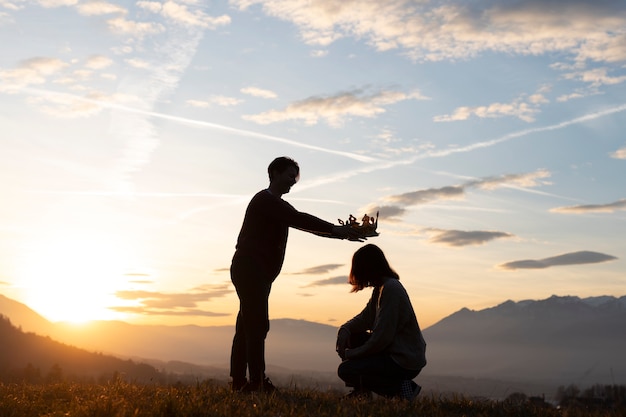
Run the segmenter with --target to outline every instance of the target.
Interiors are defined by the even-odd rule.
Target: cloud
[[[165,28],[162,24],[154,22],[140,22],[129,20],[123,17],[115,17],[106,21],[110,31],[118,34],[129,35],[140,39],[148,35],[152,35],[164,32]]]
[[[240,90],[241,93],[249,95],[256,97],[271,99],[277,97],[277,94],[271,90],[263,89],[255,87],[245,87]]]
[[[348,277],[346,276],[338,276],[336,277],[330,278],[314,281],[304,286],[303,288],[322,286],[333,285],[347,284],[348,282]]]
[[[198,308],[198,304],[209,301],[214,298],[225,296],[233,292],[228,283],[219,285],[205,286],[196,288],[186,293],[164,293],[141,290],[131,290],[119,291],[115,293],[116,297],[122,300],[132,301],[139,305],[125,306],[117,306],[111,307],[112,310],[146,315],[189,316],[224,316],[228,313],[217,313],[205,311]]]
[[[83,2],[76,5],[76,8],[81,15],[88,16],[97,16],[101,15],[114,14],[125,15],[128,13],[127,9],[115,4],[110,3],[105,1],[90,1],[88,2]]]
[[[361,211],[366,214],[373,213],[379,213],[379,219],[384,220],[388,222],[400,222],[402,216],[406,213],[406,209],[403,207],[395,205],[382,205],[370,204],[370,205],[363,207]]]
[[[47,8],[52,8],[66,6],[72,6],[79,2],[77,1],[79,0],[39,0],[37,1],[42,7]]]
[[[482,179],[467,182],[464,187],[475,187],[477,188],[491,190],[502,187],[517,187],[530,188],[548,184],[546,181],[541,181],[542,179],[550,177],[550,172],[544,169],[541,169],[530,173],[518,174],[509,174],[491,177],[486,177]]]
[[[626,79],[626,75],[618,76],[611,76],[607,73],[611,70],[607,68],[596,68],[588,70],[580,71],[564,74],[563,77],[567,79],[571,79],[581,81],[590,84],[591,87],[598,87],[604,85],[613,85],[623,83]]]
[[[513,116],[527,122],[535,121],[534,114],[538,112],[537,108],[531,106],[531,104],[524,102],[514,102],[512,103],[495,103],[485,106],[470,107],[466,106],[458,107],[452,114],[447,115],[436,116],[432,119],[436,122],[446,122],[467,120],[472,116],[483,118],[497,118],[507,116]]]
[[[244,119],[260,124],[266,124],[294,120],[300,120],[309,125],[315,125],[321,120],[325,120],[330,126],[337,127],[341,125],[347,117],[361,117],[372,118],[386,111],[385,106],[409,99],[426,99],[417,92],[407,93],[396,91],[378,91],[369,94],[362,90],[354,90],[333,95],[312,97],[291,104],[282,110],[272,110],[254,115],[243,115]]]
[[[85,64],[85,67],[90,69],[94,69],[94,70],[106,68],[113,64],[113,60],[105,56],[101,55],[93,55],[88,58]]]
[[[385,197],[385,200],[393,203],[397,203],[408,206],[423,204],[436,200],[449,199],[461,199],[465,193],[465,187],[461,186],[447,186],[439,188],[432,188],[414,191],[396,195]]]
[[[460,185],[456,185],[425,189],[387,196],[381,199],[386,203],[394,203],[379,206],[372,204],[366,208],[371,211],[375,210],[380,211],[380,219],[396,219],[405,213],[407,207],[425,204],[440,200],[458,200],[464,198],[467,189],[475,188],[489,190],[504,187],[525,189],[540,186],[546,183],[543,179],[550,176],[550,172],[544,169],[529,173],[501,175],[468,181]]]
[[[317,275],[324,274],[341,267],[345,265],[342,264],[326,264],[307,268],[299,272],[293,273],[291,274],[295,275]]]
[[[439,243],[456,247],[472,245],[481,245],[494,239],[501,238],[512,237],[513,235],[504,232],[490,231],[471,231],[451,230],[431,229],[427,229],[427,232],[432,232],[435,234],[428,240],[432,243]]]
[[[15,2],[12,2],[8,0],[1,0],[0,2],[0,6],[8,10],[15,11],[21,10],[24,6],[21,5]],[[0,14],[1,18],[2,14]]]
[[[138,69],[148,69],[152,66],[150,62],[146,60],[138,58],[129,58],[124,61],[131,67]]]
[[[466,106],[458,107],[452,114],[436,116],[432,119],[436,122],[446,122],[466,120],[473,116],[483,118],[517,117],[521,120],[528,122],[536,121],[534,115],[539,112],[540,105],[550,102],[544,95],[552,88],[547,85],[543,85],[535,93],[528,95],[523,95],[515,99],[510,103],[493,103],[488,105],[476,106]]]
[[[177,310],[157,309],[146,309],[145,307],[121,306],[108,307],[109,309],[117,312],[135,314],[140,314],[148,316],[178,316],[221,317],[231,315],[228,313],[218,313],[204,310],[194,309]]]
[[[568,213],[579,214],[592,212],[599,213],[612,213],[616,211],[622,210],[626,210],[626,199],[621,199],[614,202],[606,204],[597,204],[581,205],[562,207],[555,208],[550,210],[551,212],[564,213]]]
[[[39,106],[40,110],[47,114],[60,118],[67,119],[90,116],[96,114],[106,107],[106,103],[112,104],[136,101],[138,98],[118,93],[108,96],[99,92],[95,91],[88,94],[84,97],[66,94],[46,94],[34,95],[26,99],[28,103]]]
[[[502,187],[510,187],[514,186],[525,187],[535,187],[544,183],[538,180],[550,176],[549,172],[545,170],[539,170],[534,172],[523,174],[510,174],[491,177],[468,181],[460,185],[453,185],[437,188],[429,188],[421,190],[413,191],[401,194],[391,195],[383,198],[385,201],[399,204],[403,206],[412,206],[429,203],[438,200],[456,200],[464,198],[467,188],[477,188],[491,190]]]
[[[187,104],[194,107],[204,108],[208,108],[213,104],[224,107],[228,107],[235,106],[240,104],[244,101],[233,97],[229,97],[221,95],[214,95],[205,100],[187,100],[186,103]]]
[[[315,50],[311,51],[310,56],[316,58],[320,58],[328,55],[329,51],[328,50],[324,50],[318,49],[319,50]]]
[[[626,161],[626,147],[619,149],[611,154],[610,156],[613,158],[618,159],[625,159]]]
[[[208,16],[201,9],[190,10],[187,5],[178,3],[174,1],[157,2],[153,1],[139,1],[137,5],[144,9],[160,15],[165,18],[177,24],[186,26],[206,28],[211,29],[215,29],[220,26],[227,25],[231,23],[230,17],[226,15],[216,17]]]
[[[151,280],[146,280],[136,279],[134,280],[129,280],[129,283],[143,285],[151,284],[155,282]]]
[[[526,55],[538,55],[552,53],[566,54],[576,61],[618,62],[626,60],[626,51],[623,47],[626,23],[626,3],[606,0],[594,2],[584,0],[570,0],[565,7],[562,2],[533,0],[518,2],[499,0],[488,2],[467,2],[460,0],[445,2],[418,2],[410,0],[387,0],[371,1],[347,0],[339,2],[334,0],[321,0],[313,2],[306,0],[231,0],[231,4],[242,9],[259,4],[266,14],[292,23],[299,29],[302,40],[311,46],[326,46],[344,37],[363,39],[378,51],[399,50],[409,58],[420,61],[436,61],[446,59],[464,59],[486,52],[496,52]]]
[[[605,262],[619,259],[613,256],[596,252],[588,251],[578,251],[538,260],[524,260],[509,262],[499,265],[500,268],[509,270],[524,269],[542,269],[557,266],[589,264]]]
[[[33,85],[44,84],[49,76],[54,75],[70,65],[57,58],[43,57],[37,57],[21,61],[16,68],[9,70],[0,70],[0,92],[15,92],[20,89]]]
[[[29,88],[27,92],[36,96],[49,97],[63,97],[74,100],[83,101],[114,110],[118,110],[123,113],[151,118],[166,120],[186,125],[191,125],[199,127],[224,131],[236,135],[280,143],[284,145],[307,149],[342,156],[365,163],[380,162],[375,158],[356,153],[348,152],[307,144],[286,138],[233,127],[221,124],[171,115],[141,108],[127,106],[120,102],[116,102],[109,100],[99,100],[98,98],[84,97],[72,94],[55,92],[41,89]],[[134,97],[124,94],[118,93],[112,97]],[[365,172],[370,172],[373,168],[367,167],[361,169]],[[389,167],[391,163],[385,162],[382,166]],[[352,172],[345,175],[348,177],[356,174]],[[129,193],[131,190],[123,190],[124,193]],[[302,184],[298,188],[302,190]]]
[[[568,94],[564,94],[557,97],[556,100],[558,102],[566,102],[570,100],[583,98],[587,95],[582,92],[579,91]]]

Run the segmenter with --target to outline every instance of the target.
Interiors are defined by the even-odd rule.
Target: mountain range
[[[494,381],[493,386],[498,386],[498,381],[507,381],[506,390],[510,391],[526,384],[549,386],[576,384],[582,386],[596,384],[626,384],[626,296],[618,298],[610,296],[583,298],[572,296],[553,296],[543,300],[507,301],[493,307],[476,311],[464,308],[423,330],[427,345],[428,364],[418,378],[432,383],[442,390],[460,382],[467,388],[479,381]],[[144,326],[112,321],[95,322],[87,326],[77,326],[65,323],[51,323],[23,304],[0,295],[0,313],[25,331],[32,332],[84,349],[144,361],[163,371],[226,378],[231,343],[234,326]],[[332,385],[338,381],[335,373],[339,360],[334,350],[336,327],[301,320],[278,319],[272,321],[266,349],[268,372],[291,378],[297,377],[329,381],[322,384]]]

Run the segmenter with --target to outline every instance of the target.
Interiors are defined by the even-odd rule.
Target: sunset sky
[[[509,300],[540,299],[554,295],[626,295],[626,2],[615,0],[446,1],[390,0],[181,0],[161,1],[0,0],[0,293],[24,303],[50,320],[117,319],[135,323],[233,325],[238,305],[228,270],[245,209],[251,196],[268,185],[267,166],[275,156],[289,155],[301,164],[301,180],[284,198],[297,208],[332,222],[379,212],[379,236],[368,241],[381,246],[409,292],[423,328],[462,308],[481,309]],[[292,229],[283,271],[274,285],[270,303],[270,318],[294,318],[338,325],[360,311],[371,291],[351,294],[347,280],[350,258],[361,243],[321,238]]]

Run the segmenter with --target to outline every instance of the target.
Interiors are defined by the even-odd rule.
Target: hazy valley
[[[551,395],[558,385],[626,384],[626,361],[622,358],[626,348],[626,298],[604,297],[586,298],[554,296],[544,300],[508,301],[494,307],[478,311],[462,309],[423,331],[428,344],[428,364],[418,379],[425,388],[435,391],[451,391],[495,397],[500,397],[521,390],[531,395]],[[194,326],[140,326],[119,322],[98,322],[88,326],[79,326],[63,323],[50,323],[26,306],[0,295],[0,313],[25,332],[32,332],[90,352],[98,352],[152,365],[158,370],[182,375],[226,380],[233,326],[206,327]],[[322,387],[341,387],[335,372],[339,359],[334,351],[336,327],[292,319],[272,320],[267,345],[268,372],[277,382],[314,385]],[[37,358],[31,358],[29,362],[36,363]]]

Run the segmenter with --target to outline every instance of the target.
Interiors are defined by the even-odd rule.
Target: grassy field
[[[421,417],[476,416],[542,416],[549,417],[626,416],[626,410],[614,409],[589,409],[581,407],[562,409],[541,406],[526,402],[517,403],[461,398],[436,398],[432,396],[422,396],[412,402],[379,398],[364,400],[344,399],[339,392],[325,392],[294,388],[282,388],[279,393],[270,395],[233,393],[222,383],[204,382],[193,385],[180,385],[168,386],[135,384],[119,381],[107,384],[75,383],[66,382],[42,385],[24,384],[0,384],[0,416],[5,417],[141,417],[195,417],[204,416],[225,417],[244,416],[299,417],[314,416],[343,417],[379,417],[417,416]]]

